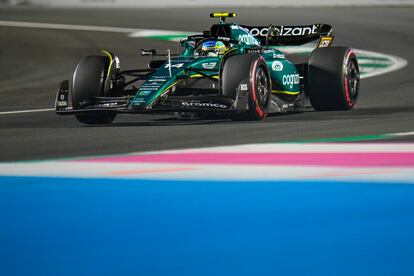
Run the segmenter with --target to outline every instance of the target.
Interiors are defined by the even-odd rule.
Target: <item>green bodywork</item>
[[[160,97],[166,93],[169,93],[175,85],[186,79],[191,78],[206,77],[205,75],[218,79],[223,57],[226,53],[222,56],[214,57],[199,56],[195,55],[195,43],[189,38],[182,41],[183,51],[178,57],[171,58],[171,62],[167,61],[154,72],[143,84],[138,90],[136,94],[130,102],[130,109],[151,109]],[[262,50],[261,54],[268,66],[272,81],[272,92],[275,96],[276,94],[294,95],[300,95],[299,75],[295,66],[285,58],[284,54],[277,49],[267,48],[260,44],[260,41],[251,35],[248,30],[238,25],[230,23],[222,23],[223,26],[227,26],[231,29],[230,39],[237,42],[230,51],[236,51],[237,54],[243,54],[253,49]]]

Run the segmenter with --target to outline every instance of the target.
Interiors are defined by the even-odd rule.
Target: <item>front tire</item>
[[[330,47],[328,48],[318,48],[313,51],[309,60],[308,73],[308,93],[311,103],[315,110],[319,111],[338,110],[351,110],[356,104],[359,92],[359,86],[360,78],[358,62],[355,54],[352,49],[345,47]]]
[[[267,116],[266,108],[270,100],[271,86],[271,80],[267,65],[264,59],[258,54],[245,54],[243,55],[236,55],[231,57],[225,62],[222,75],[222,91],[224,95],[235,99],[238,87],[242,81],[247,81],[249,84],[249,107],[246,112],[232,116],[232,120],[261,120]]]
[[[109,61],[107,57],[103,56],[88,56],[80,61],[75,71],[73,80],[72,99],[72,105],[74,109],[81,109],[90,102],[93,97],[102,96],[106,96],[107,91],[105,91],[105,82],[109,67]],[[91,113],[74,115],[78,121],[87,124],[110,124],[115,118],[117,113],[111,112],[99,112],[97,113]]]

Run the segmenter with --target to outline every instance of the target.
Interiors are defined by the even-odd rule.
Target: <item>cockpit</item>
[[[203,40],[198,43],[196,47],[194,52],[194,56],[216,57],[218,57],[224,55],[228,50],[232,48],[231,42],[213,38],[209,38]]]

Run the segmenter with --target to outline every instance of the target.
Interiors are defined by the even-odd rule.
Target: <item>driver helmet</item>
[[[209,40],[202,43],[201,51],[203,55],[212,57],[216,57],[225,53],[227,49],[226,45],[221,41],[215,40]]]

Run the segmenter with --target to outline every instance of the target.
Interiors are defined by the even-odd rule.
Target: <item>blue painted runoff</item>
[[[20,177],[0,177],[0,276],[128,275],[157,276],[180,275],[187,276],[208,275],[414,275],[414,185],[400,184],[320,182],[237,182],[169,181]]]

